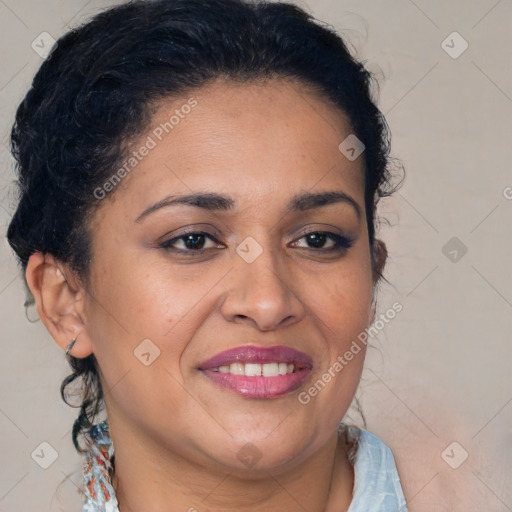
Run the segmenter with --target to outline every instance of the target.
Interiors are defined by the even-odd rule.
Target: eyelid
[[[222,235],[213,225],[209,224],[192,224],[190,225],[182,226],[182,227],[168,232],[162,236],[161,236],[158,243],[168,242],[172,240],[176,240],[180,238],[189,234],[204,234],[210,236],[214,238],[220,238]],[[167,237],[172,236],[172,239]]]
[[[307,224],[309,225],[304,225],[294,231],[292,242],[302,237],[312,233],[319,233],[332,234],[341,237],[345,238],[348,240],[354,241],[356,237],[349,235],[338,227],[328,224],[323,224],[315,225]]]

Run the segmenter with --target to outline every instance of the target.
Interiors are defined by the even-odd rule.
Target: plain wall
[[[410,512],[483,510],[501,512],[512,510],[512,380],[511,376],[512,288],[512,181],[511,162],[512,70],[512,3],[507,1],[311,0],[297,3],[341,31],[380,81],[380,105],[392,130],[392,154],[404,164],[407,178],[398,193],[380,203],[380,216],[388,221],[377,234],[388,245],[389,257],[380,293],[378,314],[385,312],[397,300],[404,308],[372,341],[358,393],[369,429],[393,449]],[[62,403],[59,390],[62,379],[71,372],[63,354],[39,320],[34,307],[25,312],[23,282],[4,234],[15,204],[13,161],[8,152],[8,138],[15,111],[43,59],[30,46],[43,31],[58,39],[67,29],[113,3],[104,1],[6,0],[0,3],[0,35],[3,52],[0,85],[1,128],[0,219],[4,236],[0,251],[0,325],[2,353],[0,379],[0,512],[80,511],[81,501],[75,490],[81,482],[80,459],[71,442],[71,426],[78,412]],[[45,471],[30,456],[45,441],[57,451],[58,459]],[[448,54],[441,43],[453,32],[444,45],[452,54],[461,48],[462,38],[470,45],[457,59]],[[469,457],[456,470],[451,467],[460,461],[466,451]],[[69,474],[58,495],[54,495],[59,483]]]

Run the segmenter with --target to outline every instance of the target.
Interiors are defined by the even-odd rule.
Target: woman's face
[[[368,324],[372,295],[372,272],[364,200],[363,159],[348,160],[338,147],[352,132],[344,116],[297,84],[274,80],[265,85],[240,85],[216,83],[159,108],[148,133],[133,147],[137,153],[124,169],[130,169],[113,190],[108,191],[92,221],[92,247],[91,286],[85,302],[86,332],[99,364],[111,428],[116,435],[152,443],[185,458],[205,464],[242,469],[248,467],[246,456],[258,459],[258,467],[279,470],[300,462],[317,450],[331,436],[351,403],[362,372],[365,347],[338,371],[332,369]],[[175,202],[171,201],[193,194],[210,194],[210,201]],[[331,200],[315,200],[317,194],[332,193]],[[323,386],[317,383],[316,393],[307,393],[324,375]],[[295,373],[288,374],[288,364],[295,364]]]

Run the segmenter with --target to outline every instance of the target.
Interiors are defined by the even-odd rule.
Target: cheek
[[[204,272],[193,276],[178,266],[172,266],[164,262],[141,262],[137,257],[131,258],[117,259],[115,265],[108,266],[98,264],[94,276],[94,293],[90,301],[91,313],[88,317],[95,354],[105,372],[117,379],[123,372],[141,365],[135,356],[140,347],[156,345],[155,353],[160,351],[158,363],[165,361],[165,367],[176,369],[187,345],[197,329],[215,305],[215,295],[212,290],[219,279],[218,272]]]
[[[347,341],[353,339],[368,326],[372,295],[372,283],[370,275],[364,268],[343,268],[338,272],[331,272],[323,276],[316,276],[313,282],[308,285],[308,303],[314,314],[320,321],[320,327],[323,323],[326,336],[334,343],[342,347]]]
[[[187,397],[183,392],[184,383],[179,366],[182,355],[197,326],[199,308],[195,308],[205,291],[201,287],[181,286],[179,277],[165,276],[162,272],[126,259],[107,271],[99,270],[95,278],[95,295],[91,300],[90,332],[94,347],[94,352],[100,368],[103,387],[113,397],[109,401],[111,407],[122,407],[126,413],[136,416],[142,409],[161,410],[164,406],[173,410],[181,409]]]
[[[198,286],[187,285],[180,276],[180,268],[170,271],[170,266],[155,265],[133,258],[126,257],[109,266],[98,266],[94,284],[96,305],[100,315],[106,322],[104,328],[124,331],[132,337],[154,337],[159,338],[176,324],[200,299],[203,292]]]

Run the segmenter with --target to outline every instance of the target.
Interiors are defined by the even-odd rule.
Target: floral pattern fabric
[[[119,512],[115,491],[111,483],[112,458],[114,453],[114,447],[109,432],[108,420],[105,420],[92,428],[91,435],[95,442],[93,446],[87,452],[83,468],[84,485],[86,500],[81,512]]]

